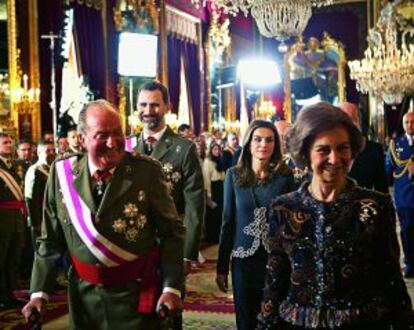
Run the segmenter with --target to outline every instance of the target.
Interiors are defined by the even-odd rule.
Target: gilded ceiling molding
[[[102,1],[106,1],[104,0],[66,0],[66,4],[69,5],[74,2],[80,5],[86,5],[86,6],[95,8],[96,10],[100,10],[102,7]]]
[[[200,24],[200,19],[188,14],[178,10],[172,6],[166,5],[166,15],[167,33],[174,35],[178,38],[195,44],[199,44],[199,39],[197,27],[197,24]]]

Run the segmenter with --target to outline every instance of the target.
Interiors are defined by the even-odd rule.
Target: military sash
[[[138,138],[136,136],[132,136],[127,138],[126,137],[125,144],[125,150],[129,152],[132,152],[135,147],[137,146],[137,142]]]
[[[72,164],[76,157],[71,157],[56,163],[57,174],[62,193],[65,198],[65,205],[71,221],[78,234],[91,253],[102,263],[108,267],[113,267],[135,260],[138,256],[127,251],[118,246],[100,234],[94,226],[92,213],[88,207],[83,201],[73,186],[74,176],[72,172]]]
[[[16,181],[12,175],[5,170],[0,168],[0,177],[5,183],[17,200],[21,200],[20,201],[24,199],[22,191],[19,185]]]

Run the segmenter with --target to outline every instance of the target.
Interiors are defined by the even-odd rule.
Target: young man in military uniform
[[[408,112],[403,117],[403,126],[405,133],[395,140],[391,140],[388,152],[387,151],[385,166],[389,182],[393,182],[394,186],[394,200],[397,211],[401,229],[400,233],[403,248],[405,265],[404,274],[406,278],[414,278],[414,112]]]
[[[168,91],[166,87],[160,83],[153,81],[143,85],[138,94],[137,106],[140,119],[144,125],[143,131],[137,138],[136,150],[141,153],[145,153],[160,161],[178,212],[183,219],[187,230],[185,240],[184,257],[185,271],[188,275],[192,261],[196,262],[198,258],[204,213],[204,191],[203,178],[200,163],[197,156],[195,144],[173,132],[165,122],[165,115],[171,108]],[[175,329],[182,329],[182,321],[175,320]]]
[[[25,227],[24,218],[25,209],[22,190],[21,191],[20,183],[15,171],[15,163],[12,159],[14,148],[13,141],[10,135],[4,133],[0,133],[0,311],[21,306],[21,303],[13,296],[13,290],[16,289],[16,281],[18,277],[18,270],[20,259]]]
[[[168,192],[159,164],[145,156],[128,154],[124,151],[125,145],[119,114],[111,104],[103,100],[90,102],[81,112],[78,128],[87,153],[72,155],[55,162],[50,172],[46,190],[41,236],[35,258],[31,284],[31,301],[21,310],[26,318],[33,307],[43,314],[54,273],[55,262],[67,249],[70,254],[72,265],[68,275],[68,291],[71,329],[162,329],[161,322],[155,313],[156,305],[166,305],[173,315],[182,309],[179,289],[184,277],[182,264],[185,229],[181,220],[178,216],[172,199]]]

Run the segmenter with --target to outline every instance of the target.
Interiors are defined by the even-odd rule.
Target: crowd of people
[[[143,85],[137,95],[137,108],[144,128],[141,133],[125,138],[117,109],[105,100],[92,101],[81,111],[77,127],[57,139],[56,144],[48,131],[36,147],[29,139],[15,142],[8,133],[0,133],[0,310],[21,307],[26,319],[34,308],[44,315],[49,295],[55,290],[58,265],[67,271],[67,286],[71,329],[183,329],[182,310],[185,297],[185,278],[202,259],[200,244],[218,244],[216,283],[220,291],[233,291],[238,330],[275,329],[405,330],[414,328],[411,302],[404,279],[414,277],[414,111],[403,116],[404,135],[391,142],[385,153],[382,145],[369,140],[361,134],[358,108],[349,102],[336,106],[323,102],[302,108],[294,124],[256,120],[251,122],[240,145],[237,133],[206,132],[195,137],[190,125],[182,124],[176,134],[165,122],[165,116],[171,108],[167,87],[155,81]],[[17,278],[30,276],[30,301],[22,302],[13,295]],[[396,225],[397,217],[400,223],[405,265],[401,271]],[[168,323],[155,312],[162,308],[169,309]]]

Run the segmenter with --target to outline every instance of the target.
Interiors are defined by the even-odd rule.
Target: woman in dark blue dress
[[[216,281],[220,289],[225,292],[228,288],[227,280],[229,272],[230,258],[232,269],[232,280],[237,326],[238,330],[255,330],[264,283],[267,258],[269,229],[267,207],[276,196],[286,193],[294,189],[294,181],[292,173],[282,160],[279,137],[273,123],[255,119],[250,125],[246,133],[240,158],[238,165],[229,169],[226,174],[224,186],[224,196],[223,219],[220,236]]]

